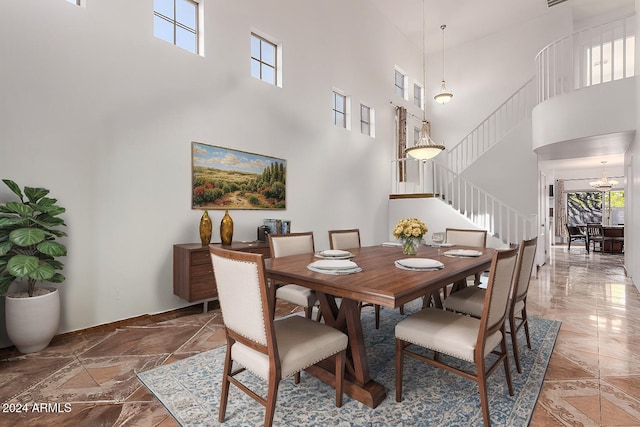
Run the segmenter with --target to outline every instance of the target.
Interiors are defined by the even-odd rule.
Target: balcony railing
[[[586,29],[575,33],[550,44],[540,51],[536,57],[536,64],[538,80],[537,101],[539,103],[555,96],[570,92],[593,85],[635,76],[635,16],[630,16],[607,24]]]

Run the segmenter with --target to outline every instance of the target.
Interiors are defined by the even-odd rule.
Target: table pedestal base
[[[356,400],[372,408],[376,408],[387,396],[385,387],[381,384],[373,380],[369,380],[366,384],[362,385],[357,383],[352,377],[345,372],[345,377],[343,381],[343,387],[344,393]],[[307,368],[306,372],[322,381],[335,387],[335,375],[333,371],[333,363],[321,363]]]

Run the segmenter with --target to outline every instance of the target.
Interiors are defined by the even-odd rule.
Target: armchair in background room
[[[574,241],[581,241],[585,243],[585,247],[588,251],[588,245],[587,236],[581,228],[577,226],[573,226],[566,224],[566,228],[568,235],[568,249],[571,250],[571,243]]]
[[[604,246],[604,237],[603,228],[601,224],[597,223],[587,223],[587,252],[591,251],[589,250],[592,245],[594,253],[596,250],[596,244],[598,244],[600,252],[603,252]]]

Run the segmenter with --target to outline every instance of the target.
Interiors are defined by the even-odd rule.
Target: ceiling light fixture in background
[[[453,95],[446,87],[445,78],[445,52],[444,31],[447,25],[441,25],[442,35],[442,79],[440,92],[434,96],[435,101],[441,104],[444,104],[448,102],[452,99]]]
[[[606,167],[606,161],[602,161],[603,169],[601,180],[590,182],[591,186],[601,191],[609,191],[618,184],[618,181],[612,180],[607,180]]]

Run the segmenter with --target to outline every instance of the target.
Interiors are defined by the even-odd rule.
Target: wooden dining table
[[[364,303],[378,304],[391,309],[396,309],[413,300],[430,295],[441,288],[487,270],[491,264],[495,249],[465,247],[443,248],[439,251],[433,247],[421,246],[414,257],[434,259],[443,262],[444,268],[434,271],[410,271],[397,268],[393,262],[407,257],[400,247],[374,246],[350,249],[354,256],[353,260],[363,271],[356,273],[335,275],[313,272],[306,266],[319,259],[312,254],[307,254],[265,259],[266,274],[273,284],[284,283],[294,283],[315,290],[319,300],[321,313],[325,323],[347,333],[349,340],[343,390],[348,395],[372,408],[378,406],[386,397],[385,387],[372,378],[367,361],[359,304]],[[307,372],[334,386],[335,377],[332,363],[322,363],[308,368]],[[476,249],[483,253],[476,257],[448,257],[443,254],[449,249]],[[341,299],[338,305],[336,298]]]

